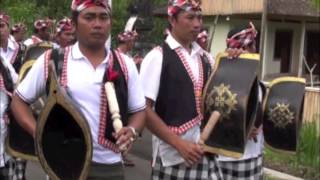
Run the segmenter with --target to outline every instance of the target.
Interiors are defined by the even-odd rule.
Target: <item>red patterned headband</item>
[[[185,11],[192,11],[190,10],[197,11],[201,11],[201,6],[200,8],[201,2],[201,0],[169,0],[168,5],[168,15],[171,16],[172,16],[177,13],[179,9],[181,9]]]
[[[9,16],[3,12],[0,12],[0,20],[5,22],[5,23],[9,25],[10,17],[11,16]]]
[[[11,29],[12,32],[16,32],[25,31],[27,30],[25,24],[21,23],[16,23],[18,24],[14,24]]]
[[[71,6],[71,10],[74,11],[80,12],[81,11],[92,6],[100,6],[106,9],[109,14],[111,11],[111,9],[108,3],[108,0],[73,0]]]
[[[242,48],[250,44],[255,41],[255,40],[257,33],[257,32],[252,22],[250,22],[250,27],[239,32],[235,34],[229,38],[227,40],[227,46],[231,48]]]
[[[73,29],[73,28],[72,24],[71,19],[67,18],[65,18],[61,20],[57,23],[56,30],[56,32],[59,33],[63,31],[69,31]]]
[[[41,19],[34,22],[34,28],[39,30],[44,28],[48,28],[50,25],[50,23],[46,20]]]
[[[118,35],[118,40],[122,42],[125,42],[133,40],[137,38],[138,37],[138,33],[135,31],[127,31],[123,32],[119,34]]]

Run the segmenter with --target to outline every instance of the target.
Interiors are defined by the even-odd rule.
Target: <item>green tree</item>
[[[320,0],[312,0],[313,3],[318,11],[320,11]]]
[[[65,16],[70,16],[70,2],[72,1],[66,0],[0,0],[0,11],[4,11],[10,15],[11,19],[11,24],[19,22],[23,22],[27,25],[28,29],[28,35],[32,35],[33,26],[33,22],[37,19],[49,17],[53,19],[59,20]],[[128,19],[130,15],[127,10],[129,5],[135,2],[134,0],[113,0],[112,7],[112,15],[113,23],[112,28],[113,46],[115,41],[114,41],[117,34],[123,31],[125,24]],[[166,20],[159,18],[153,18],[154,27],[150,35],[150,41],[155,42],[160,42],[162,39],[162,33],[164,28],[166,24]],[[151,0],[155,6],[166,3],[166,0]]]

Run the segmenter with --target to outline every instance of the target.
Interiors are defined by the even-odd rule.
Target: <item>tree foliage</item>
[[[320,0],[312,0],[313,2],[313,3],[318,11],[320,11]]]
[[[23,22],[27,25],[28,29],[28,35],[32,35],[33,26],[33,22],[37,19],[49,17],[50,18],[58,20],[66,16],[70,16],[70,6],[71,0],[0,0],[0,11],[4,11],[11,16],[11,24],[19,22]],[[112,7],[112,24],[112,34],[113,40],[119,32],[123,31],[125,24],[128,19],[130,15],[128,11],[128,5],[136,3],[140,3],[144,0],[113,0]],[[155,18],[153,22],[154,27],[150,35],[150,40],[154,42],[158,42],[161,40],[163,29],[165,26],[165,20],[157,18]],[[168,1],[164,0],[152,0],[153,5],[165,4]]]

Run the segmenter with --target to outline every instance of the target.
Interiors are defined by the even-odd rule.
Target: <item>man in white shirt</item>
[[[242,180],[257,180],[262,179],[262,155],[264,139],[261,125],[257,124],[251,131],[250,136],[245,147],[244,155],[240,159],[236,159],[219,155],[218,159],[220,166],[224,179],[229,180],[237,179]],[[254,27],[252,23],[250,23],[250,26],[243,26],[233,29],[228,33],[227,46],[230,49],[237,49],[245,52],[254,53],[256,52],[256,47],[255,40],[257,32]],[[259,92],[259,100],[261,106],[262,100],[262,90],[260,87]],[[259,122],[261,122],[260,119],[255,120]],[[261,116],[257,116],[257,118],[261,118]]]
[[[41,19],[34,21],[34,33],[31,37],[27,39],[23,42],[26,46],[30,46],[31,45],[36,44],[43,41],[49,41],[50,39],[50,29],[49,29],[51,24],[50,23],[48,20]]]
[[[198,35],[197,38],[196,42],[197,42],[204,51],[204,52],[209,59],[209,61],[212,65],[212,67],[215,63],[215,61],[213,57],[210,53],[208,49],[208,34],[206,29],[202,29]]]
[[[77,0],[73,0],[71,7],[72,11],[72,20],[76,29],[77,42],[73,45],[65,48],[65,62],[61,72],[64,80],[60,82],[61,86],[68,89],[70,95],[85,117],[90,127],[93,144],[93,155],[88,179],[124,180],[124,176],[122,163],[122,159],[119,147],[123,146],[130,147],[138,133],[142,131],[145,119],[145,100],[142,89],[137,70],[132,60],[128,57],[118,53],[114,53],[109,49],[105,48],[105,43],[110,32],[111,26],[111,10],[108,4],[107,0],[85,0],[81,1]],[[40,95],[45,93],[45,87],[47,74],[45,70],[46,55],[51,52],[50,50],[39,57],[25,78],[17,88],[14,95],[11,108],[21,126],[34,137],[35,133],[36,122],[27,104],[37,99]],[[119,69],[115,80],[115,90],[117,95],[121,116],[124,126],[118,133],[115,133],[113,128],[109,110],[106,101],[104,85],[104,75],[115,68]]]
[[[72,24],[71,19],[65,17],[65,18],[62,19],[57,23],[56,30],[55,38],[54,39],[56,43],[54,43],[54,46],[58,47],[62,47],[63,48],[67,46],[71,45],[75,42],[75,38],[74,33],[75,30]]]
[[[117,50],[127,55],[132,57],[133,56],[133,59],[138,68],[139,68],[140,65],[143,59],[142,57],[137,54],[135,56],[128,54],[133,52],[130,52],[133,50],[135,43],[138,37],[138,33],[134,30],[131,31],[125,31],[118,34],[118,45]]]
[[[19,52],[19,47],[18,43],[16,43],[10,35],[9,33],[10,31],[9,25],[9,21],[10,17],[4,13],[0,12],[0,38],[1,36],[0,43],[0,55],[8,66],[8,67],[11,72],[11,73],[15,80],[16,78],[17,80],[18,76],[13,67],[12,64],[14,64],[16,60],[16,58]]]
[[[19,49],[19,47],[9,36],[9,25],[10,17],[6,14],[4,12],[0,12],[0,67],[1,65],[0,72],[0,131],[0,179],[4,179],[11,178],[13,174],[9,174],[10,165],[8,162],[10,158],[5,151],[5,139],[7,135],[7,126],[9,121],[7,112],[7,108],[9,105],[9,101],[14,85],[18,78],[18,76],[10,62],[14,62]]]
[[[204,153],[202,148],[198,143],[200,135],[200,124],[203,117],[200,111],[200,104],[201,94],[207,79],[211,71],[211,66],[207,58],[203,58],[205,52],[195,41],[202,25],[202,21],[200,5],[200,1],[169,0],[168,10],[169,20],[172,27],[162,46],[158,46],[149,52],[144,59],[141,65],[140,74],[147,102],[147,126],[155,136],[153,136],[153,160],[152,179],[156,180],[185,179],[195,180],[196,179],[205,179],[209,180],[218,179],[223,179],[214,155],[209,155]]]
[[[23,42],[23,41],[25,37],[25,35],[27,31],[25,24],[21,23],[17,23],[15,24],[11,27],[10,34],[13,36],[14,40],[18,43]]]

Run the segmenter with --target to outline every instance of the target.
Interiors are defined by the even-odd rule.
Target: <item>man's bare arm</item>
[[[196,163],[201,159],[203,152],[203,151],[199,145],[193,142],[187,141],[182,139],[177,135],[173,133],[163,121],[156,113],[152,108],[154,104],[152,100],[148,99],[147,100],[147,106],[146,111],[147,119],[146,124],[149,130],[161,139],[176,149],[185,160],[187,164],[191,165]]]
[[[15,94],[14,94],[12,98],[11,105],[11,111],[12,111],[15,118],[20,126],[24,129],[33,137],[35,137],[36,123],[36,121],[32,113],[31,109],[27,103],[23,101],[20,97]]]

